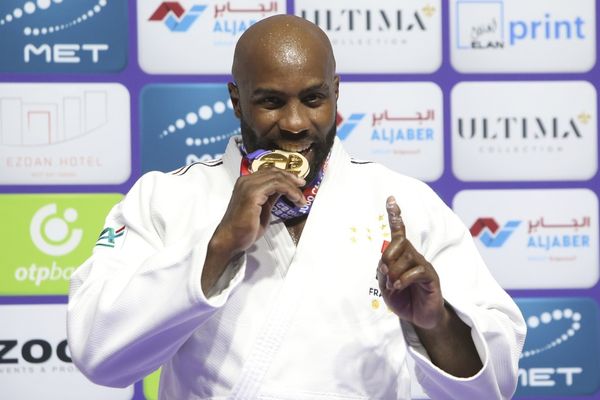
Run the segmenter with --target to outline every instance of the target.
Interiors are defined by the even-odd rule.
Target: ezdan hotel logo
[[[521,221],[515,220],[506,222],[502,228],[501,228],[494,218],[478,218],[470,228],[470,232],[473,237],[477,237],[486,247],[501,247],[512,234],[516,228],[520,225]]]
[[[378,2],[372,4],[361,0],[348,0],[341,2],[325,2],[321,0],[296,0],[295,5],[296,15],[313,22],[328,34],[334,48],[339,71],[363,73],[368,72],[433,72],[441,65],[441,2],[437,0],[405,0],[401,2]],[[377,53],[377,59],[372,57]]]
[[[100,83],[96,84],[74,83],[53,84],[37,83],[0,83],[0,184],[36,184],[40,185],[63,184],[101,184],[122,183],[128,179],[131,169],[130,101],[127,89],[120,84]]]
[[[11,251],[0,253],[0,294],[32,295],[45,294],[66,294],[70,277],[75,268],[90,256],[99,230],[106,215],[112,206],[120,200],[121,195],[107,194],[70,194],[68,195],[0,195],[0,216],[11,229],[0,232],[0,241]]]
[[[582,0],[574,2],[565,2],[561,0],[530,0],[525,2],[517,0],[453,0],[451,4],[452,64],[462,72],[526,72],[581,72],[589,70],[595,64],[595,19],[594,0]]]
[[[459,192],[454,200],[454,210],[467,225],[483,258],[494,276],[505,289],[587,288],[594,286],[599,279],[598,212],[598,199],[593,191],[580,189],[549,190],[469,190]]]
[[[338,100],[337,135],[351,155],[355,158],[379,162],[394,170],[423,180],[432,181],[438,179],[443,172],[442,113],[442,95],[439,87],[431,83],[351,83],[341,83],[340,89],[346,95]],[[368,106],[359,99],[370,98]]]
[[[189,29],[199,16],[207,7],[206,5],[193,5],[189,11],[187,11],[177,2],[163,2],[149,18],[150,21],[162,21],[168,29],[173,32],[185,32]]]
[[[145,87],[141,93],[142,167],[143,172],[154,170],[171,171],[187,164],[207,161],[221,157],[230,137],[239,133],[239,121],[234,115],[227,88],[224,84],[195,84],[193,85],[150,85]]]
[[[127,2],[118,0],[82,0],[74,1],[52,0],[21,1],[15,0],[4,0],[0,4],[0,71],[13,72],[108,72],[119,71],[125,67],[127,58]]]
[[[142,69],[149,73],[229,73],[234,46],[240,35],[256,22],[272,15],[285,12],[285,0],[258,1],[230,0],[225,1],[213,0],[191,0],[169,1],[143,0],[137,2],[139,38],[139,58]]]
[[[97,385],[89,381],[73,364],[67,340],[66,326],[67,304],[36,304],[34,305],[0,305],[0,321],[10,321],[0,324],[0,385],[3,399],[18,400],[43,399],[75,399],[130,400],[134,393],[133,385],[120,389]]]
[[[592,395],[600,389],[600,339],[598,306],[593,299],[583,298],[530,298],[515,300],[522,311],[527,324],[528,332],[519,364],[517,396],[579,396]]]

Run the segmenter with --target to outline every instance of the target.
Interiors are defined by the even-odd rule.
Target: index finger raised
[[[386,207],[391,234],[392,240],[404,240],[406,236],[405,226],[401,214],[401,210],[394,197],[393,196],[389,196],[386,201]]]

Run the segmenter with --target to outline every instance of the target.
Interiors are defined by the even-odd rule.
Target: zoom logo
[[[83,233],[82,229],[71,229],[71,225],[77,220],[78,214],[74,208],[67,208],[61,216],[57,215],[57,205],[54,203],[43,206],[35,213],[31,221],[30,228],[30,235],[33,242],[37,248],[48,255],[57,256],[61,256],[71,252],[78,246],[81,240]]]

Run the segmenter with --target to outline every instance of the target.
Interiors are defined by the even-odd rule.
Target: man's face
[[[338,88],[338,79],[330,69],[325,66],[326,62],[311,61],[309,57],[303,57],[301,62],[278,61],[250,66],[243,81],[237,86],[230,84],[229,88],[236,113],[241,122],[241,131],[244,144],[249,153],[257,149],[279,149],[303,154],[310,162],[311,172],[307,178],[308,183],[320,168],[332,146],[336,131],[335,119]],[[259,64],[259,60],[252,64]]]

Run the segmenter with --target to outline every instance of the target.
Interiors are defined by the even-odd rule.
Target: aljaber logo
[[[74,250],[80,243],[83,233],[82,229],[77,229],[70,230],[69,224],[73,223],[77,220],[78,212],[73,208],[67,208],[64,212],[62,216],[56,216],[57,212],[57,206],[54,202],[40,208],[34,215],[31,221],[30,228],[31,239],[38,249],[49,255],[56,256],[62,256]]]
[[[522,396],[565,395],[591,395],[600,388],[600,377],[597,373],[600,363],[600,350],[598,326],[598,309],[594,300],[583,298],[530,298],[526,299],[517,299],[517,303],[522,311],[527,323],[528,332],[520,362],[517,395]]]
[[[345,123],[343,116],[338,112],[336,115],[337,135],[342,141],[347,139],[350,134],[354,131],[357,126],[366,115],[366,113],[354,113],[349,116]]]
[[[111,0],[85,0],[65,2],[61,0],[48,0],[26,1],[8,0],[0,3],[0,50],[2,54],[0,61],[0,71],[17,72],[95,72],[118,71],[125,67],[127,57],[127,2]]]
[[[509,220],[501,229],[497,222],[492,218],[484,217],[486,218],[478,218],[470,229],[471,235],[474,237],[478,237],[481,242],[487,247],[497,248],[502,246],[513,233],[516,228],[520,225],[521,221],[515,220]]]
[[[154,170],[171,171],[184,165],[196,162],[202,162],[221,157],[230,137],[240,132],[239,121],[235,117],[225,84],[199,84],[197,85],[150,85],[144,88],[141,95],[142,141],[142,168],[144,172]]]
[[[185,9],[177,2],[162,2],[149,19],[151,21],[164,21],[164,23],[169,30],[173,32],[187,32],[188,30],[207,7],[206,5],[193,5],[191,9],[186,13]]]

